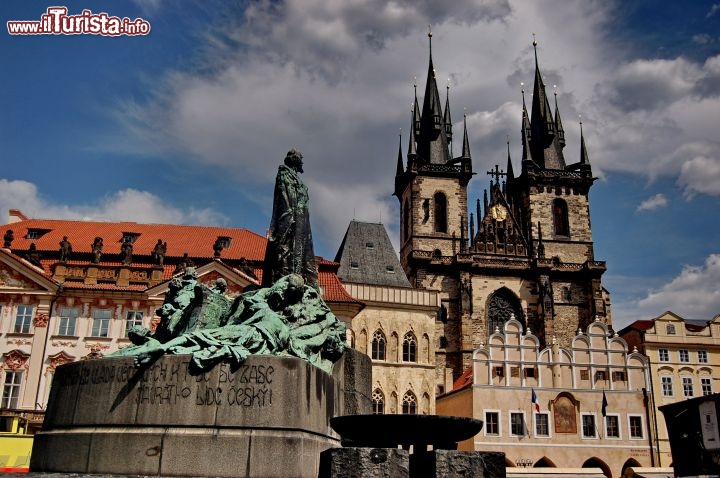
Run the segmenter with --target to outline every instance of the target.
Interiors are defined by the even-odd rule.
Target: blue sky
[[[269,221],[274,174],[286,151],[295,146],[305,153],[305,179],[311,190],[313,228],[317,252],[332,259],[350,219],[381,221],[397,236],[397,200],[391,197],[399,128],[407,130],[414,77],[424,86],[427,63],[427,25],[432,23],[434,64],[442,87],[449,77],[451,106],[457,131],[466,112],[475,171],[484,172],[497,163],[504,165],[506,135],[519,171],[521,82],[532,84],[532,33],[537,34],[540,65],[547,85],[557,84],[559,105],[568,138],[565,153],[569,163],[579,152],[578,115],[582,115],[589,156],[598,179],[590,194],[596,259],[608,261],[604,284],[612,292],[615,328],[638,318],[652,318],[669,309],[689,319],[709,319],[720,312],[720,139],[720,2],[456,0],[452,2],[357,0],[288,0],[284,2],[172,2],[165,0],[63,2],[71,15],[86,9],[132,19],[140,17],[152,24],[149,36],[115,37],[80,35],[0,36],[0,157],[0,211],[19,207],[27,216],[229,225],[264,232]],[[3,20],[39,20],[51,3],[6,0],[0,4]],[[480,195],[490,178],[479,173],[470,184],[471,201]]]

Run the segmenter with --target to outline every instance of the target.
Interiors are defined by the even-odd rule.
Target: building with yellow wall
[[[655,446],[659,451],[659,466],[671,466],[672,460],[667,431],[663,414],[657,410],[659,406],[713,393],[720,391],[719,373],[720,361],[720,314],[708,322],[686,320],[668,310],[653,320],[638,320],[621,330],[619,334],[631,347],[635,347],[647,357],[649,361],[654,413],[657,418],[657,442]]]
[[[539,339],[529,331],[524,331],[520,321],[510,319],[473,353],[473,365],[455,384],[454,391],[436,397],[437,414],[467,416],[483,420],[483,430],[473,439],[460,444],[462,449],[505,452],[508,467],[601,468],[607,476],[620,476],[626,468],[657,466],[652,445],[652,431],[655,425],[651,406],[647,359],[636,350],[629,351],[625,340],[611,333],[604,323],[596,321],[576,334],[569,347],[561,347],[554,339],[546,348],[541,348]]]

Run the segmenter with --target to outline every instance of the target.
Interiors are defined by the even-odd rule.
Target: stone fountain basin
[[[364,414],[362,415],[348,415],[335,417],[330,420],[330,425],[342,438],[342,446],[385,448],[394,448],[401,447],[407,450],[412,444],[414,452],[425,451],[429,445],[436,449],[455,450],[458,442],[474,437],[482,429],[483,421],[466,417],[427,415],[396,415]]]

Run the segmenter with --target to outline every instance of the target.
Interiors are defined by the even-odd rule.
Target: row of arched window
[[[411,391],[407,391],[402,398],[401,414],[418,414],[418,403],[416,395]],[[385,394],[377,387],[372,394],[372,405],[374,414],[383,414],[387,412],[386,407]]]
[[[371,358],[374,360],[386,360],[387,344],[386,335],[379,329],[373,333],[371,345]],[[403,336],[402,351],[402,362],[418,362],[417,345],[417,340],[415,336],[412,332],[408,332]]]

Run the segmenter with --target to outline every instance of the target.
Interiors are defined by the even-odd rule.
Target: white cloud
[[[691,198],[694,194],[701,193],[716,196],[720,196],[720,157],[712,158],[699,156],[689,160],[682,165],[680,176],[677,183],[684,187],[687,196]]]
[[[371,188],[362,186],[350,187],[343,187],[336,185],[319,183],[315,181],[307,181],[311,197],[311,206],[312,222],[317,228],[313,234],[315,238],[324,238],[331,248],[337,248],[347,228],[350,219],[367,222],[382,223],[386,224],[395,222],[397,214],[397,199],[386,194],[382,185]],[[397,232],[391,227],[386,226],[396,251],[398,251],[399,239]],[[333,258],[336,250],[332,250]],[[348,218],[347,211],[352,215]]]
[[[719,10],[720,12],[720,4],[713,4],[710,9],[706,15],[706,18],[709,18],[716,14]]]
[[[638,277],[615,277],[614,280],[623,287],[627,299],[613,302],[613,327],[618,330],[637,320],[645,320],[656,317],[669,310],[687,319],[696,320],[709,320],[720,313],[720,254],[712,254],[707,257],[702,265],[685,265],[678,276],[667,282],[659,285],[654,278]]]
[[[697,266],[685,265],[680,275],[657,290],[649,293],[646,297],[638,302],[638,307],[642,310],[655,311],[654,316],[651,312],[647,317],[656,316],[666,310],[670,310],[686,318],[695,319],[709,319],[720,313],[720,254],[712,254],[706,258],[704,265]]]
[[[147,102],[128,102],[119,119],[132,138],[113,142],[117,145],[134,145],[139,151],[167,153],[225,171],[236,178],[239,185],[271,182],[277,165],[291,146],[305,153],[307,177],[342,192],[351,189],[372,191],[378,198],[391,193],[397,147],[397,129],[408,127],[413,76],[417,76],[419,96],[423,94],[427,64],[426,24],[433,24],[433,58],[441,90],[451,78],[450,96],[457,141],[453,149],[459,154],[463,108],[467,108],[469,133],[475,171],[484,172],[495,164],[505,165],[507,134],[518,173],[520,152],[520,81],[525,82],[527,101],[531,101],[534,61],[531,32],[537,33],[540,66],[547,86],[558,84],[558,100],[567,136],[566,163],[579,160],[578,114],[582,113],[586,144],[595,175],[610,171],[630,172],[651,178],[674,176],[687,194],[714,194],[712,180],[696,181],[700,167],[720,156],[720,146],[715,129],[720,108],[720,54],[700,64],[684,58],[650,59],[627,58],[628,50],[606,35],[616,6],[610,2],[539,2],[463,0],[449,3],[369,0],[289,0],[285,2],[255,2],[207,35],[202,50],[203,71],[171,71],[158,84]],[[313,213],[317,221],[338,221],[331,229],[343,232],[352,216],[352,207],[341,202]],[[470,185],[472,195],[488,182],[482,173]]]
[[[668,202],[664,194],[659,193],[645,200],[637,207],[636,211],[653,210],[658,209],[667,206]]]
[[[0,211],[5,213],[10,209],[20,209],[27,217],[38,218],[69,219],[104,221],[132,221],[144,223],[201,224],[225,224],[229,221],[225,216],[209,208],[190,208],[186,210],[171,206],[156,195],[146,191],[140,191],[130,188],[110,193],[95,204],[70,205],[51,202],[40,194],[36,185],[27,181],[0,179]]]

